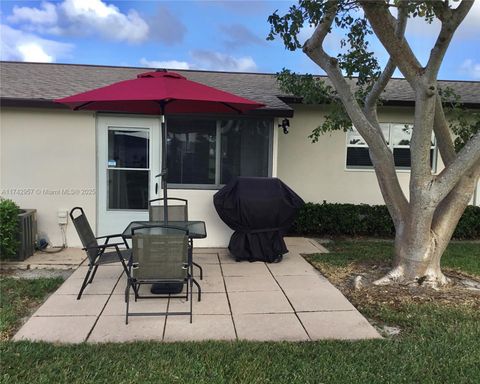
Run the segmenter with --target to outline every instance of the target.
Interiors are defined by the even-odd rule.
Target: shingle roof
[[[137,74],[151,70],[147,68],[117,67],[69,64],[57,64],[14,62],[0,62],[0,97],[4,106],[6,101],[18,101],[43,102],[51,105],[51,100],[67,96],[120,81],[136,77]],[[266,104],[265,110],[279,116],[292,115],[292,108],[278,97],[287,96],[280,90],[273,74],[218,72],[187,70],[174,70],[192,80]],[[441,87],[449,86],[455,90],[466,104],[480,105],[480,82],[460,81],[441,81]],[[391,103],[408,104],[414,100],[414,94],[407,82],[402,79],[392,79],[386,89],[383,97]]]

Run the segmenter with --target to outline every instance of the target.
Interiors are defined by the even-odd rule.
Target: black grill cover
[[[301,198],[279,179],[275,178],[245,177],[239,177],[234,179],[214,195],[214,205],[220,217],[234,232],[230,240],[229,249],[233,256],[238,260],[275,262],[281,260],[283,254],[288,253],[283,236],[292,224],[299,209],[304,203]]]

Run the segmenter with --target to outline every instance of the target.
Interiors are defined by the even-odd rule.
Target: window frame
[[[356,171],[365,172],[370,172],[374,171],[373,166],[357,166],[347,165],[348,155],[348,148],[364,148],[368,149],[369,148],[367,144],[361,146],[349,145],[349,134],[348,130],[345,134],[345,149],[344,170],[356,172]],[[407,125],[413,127],[413,123],[409,123],[401,122],[389,121],[391,122],[379,122],[380,126],[388,124],[388,137],[385,138],[388,144],[388,147],[391,151],[393,155],[393,149],[397,148],[401,149],[410,148],[410,145],[394,145],[392,141],[392,126],[397,125]],[[432,173],[435,174],[437,173],[438,165],[438,148],[436,139],[432,131],[432,137],[434,144],[430,149],[433,150],[432,163]],[[396,172],[403,173],[411,173],[411,167],[404,167],[395,165]],[[358,132],[353,125],[352,129]]]
[[[230,116],[232,115],[220,116],[204,115],[200,116],[192,114],[182,115],[175,116],[172,118],[187,119],[189,118],[196,119],[215,120],[216,124],[215,153],[215,184],[194,184],[172,183],[168,183],[167,187],[172,189],[191,190],[217,190],[226,185],[220,183],[221,173],[221,120],[266,120],[270,122],[268,137],[268,162],[267,177],[271,177],[273,171],[274,129],[274,119],[272,118],[249,116]],[[168,115],[167,117],[167,131],[168,129]]]

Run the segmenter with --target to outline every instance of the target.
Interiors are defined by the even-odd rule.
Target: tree
[[[289,50],[302,49],[306,55],[326,72],[333,88],[316,77],[310,76],[299,77],[286,70],[279,77],[283,87],[305,96],[304,100],[329,102],[332,108],[324,123],[311,134],[314,141],[322,132],[338,129],[348,129],[352,123],[369,146],[369,153],[383,197],[396,229],[393,269],[374,284],[381,285],[396,282],[442,286],[449,282],[440,269],[440,261],[458,222],[472,196],[480,174],[480,131],[477,124],[474,130],[467,118],[455,127],[464,140],[456,153],[449,120],[446,115],[446,100],[453,97],[451,92],[439,89],[437,79],[441,64],[455,32],[473,5],[473,0],[454,1],[362,0],[301,0],[282,16],[276,12],[269,17],[271,29],[268,39],[281,38]],[[393,156],[380,129],[377,108],[381,103],[381,95],[397,67],[415,93],[414,125],[410,146],[411,170],[408,199],[401,189],[395,168]],[[438,18],[441,28],[426,65],[422,66],[409,45],[404,33],[408,19],[414,17],[422,18],[428,23]],[[337,57],[331,56],[324,50],[324,40],[333,29],[346,31]],[[435,135],[439,151],[446,168],[437,175],[433,175],[430,164],[430,151],[432,131]],[[389,59],[382,71],[370,47],[370,40],[377,37],[389,55]],[[302,45],[298,39],[299,32],[307,25],[314,28],[311,37]]]

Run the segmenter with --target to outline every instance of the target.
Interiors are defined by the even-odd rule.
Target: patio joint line
[[[217,257],[219,261],[219,264],[226,295],[229,308],[230,314],[232,321],[235,334],[235,339],[238,340],[238,335],[234,318],[230,300],[229,295],[229,291],[228,293],[227,286],[225,281],[225,277],[223,271],[222,263],[220,259],[219,253],[217,251]]]
[[[84,341],[85,342],[87,342],[92,333],[96,326],[105,309],[109,302],[115,289],[119,283],[120,280],[124,273],[123,270],[122,272],[118,278],[116,283],[114,285],[103,307],[100,312],[91,328],[86,337]]]
[[[295,308],[286,294],[283,288],[279,283],[269,266],[268,263],[265,263],[268,270],[277,284],[280,288],[281,291],[287,300],[290,306],[291,306],[296,317],[299,322],[304,330],[309,340],[311,341],[313,340],[309,333],[308,332],[305,326],[298,315],[297,310],[296,312]]]

